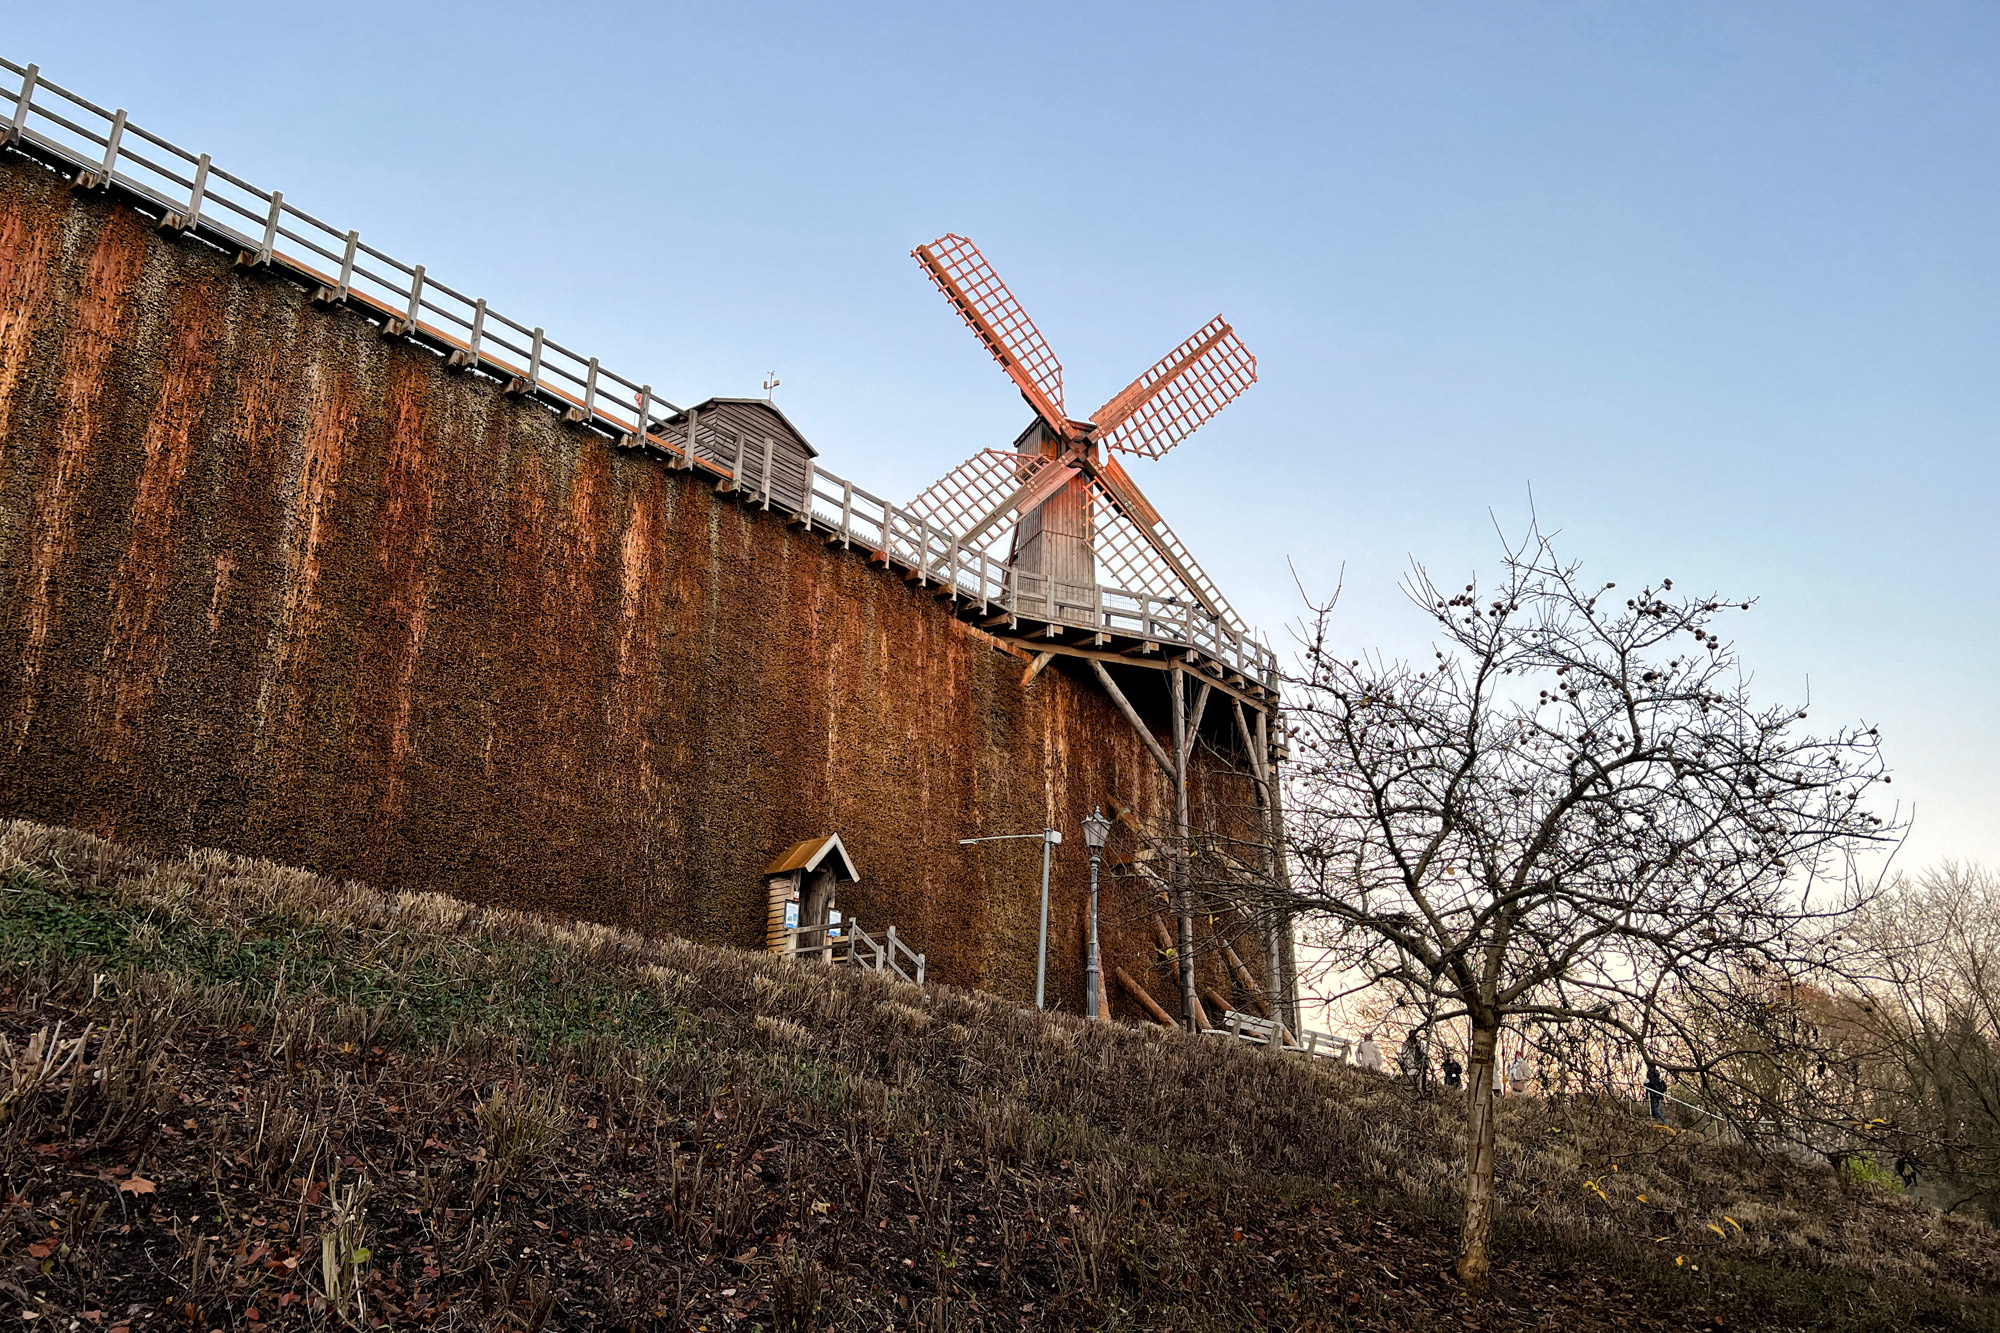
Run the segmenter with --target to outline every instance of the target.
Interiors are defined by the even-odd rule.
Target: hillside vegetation
[[[988,996],[366,887],[209,851],[158,861],[70,830],[0,824],[0,1173],[0,1317],[52,1328],[1265,1329],[1983,1329],[2000,1327],[2000,1246],[1991,1230],[1834,1172],[1650,1126],[1627,1106],[1508,1098],[1501,1125],[1502,1224],[1492,1299],[1465,1299],[1451,1278],[1460,1108],[1350,1068],[1276,1057],[1221,1041],[1035,1014]]]

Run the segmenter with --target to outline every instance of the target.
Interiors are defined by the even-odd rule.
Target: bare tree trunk
[[[1494,1105],[1498,1027],[1474,1022],[1468,1062],[1467,1109],[1468,1123],[1464,1219],[1457,1273],[1468,1290],[1483,1293],[1488,1287],[1490,1241],[1494,1211],[1495,1116]]]

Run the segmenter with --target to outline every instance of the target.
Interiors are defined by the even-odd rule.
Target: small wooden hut
[[[793,512],[803,511],[817,452],[776,405],[765,399],[712,397],[667,419],[662,431],[669,440],[684,444],[692,430],[696,455],[729,472],[739,491],[762,495]]]
[[[795,843],[764,871],[767,887],[767,947],[772,953],[795,954],[801,951],[800,940],[804,938],[806,952],[817,952],[830,944],[828,928],[837,909],[836,896],[838,882],[858,883],[860,876],[837,834],[828,834]]]

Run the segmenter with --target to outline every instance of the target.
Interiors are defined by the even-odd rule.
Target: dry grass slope
[[[1,1294],[30,1314],[88,1316],[100,1327],[735,1328],[1431,1328],[1435,1327],[1994,1328],[1999,1247],[1991,1230],[1823,1170],[1655,1129],[1621,1106],[1515,1098],[1504,1108],[1501,1187],[1509,1209],[1494,1302],[1467,1303],[1448,1280],[1459,1110],[1366,1075],[1168,1033],[1031,1014],[990,998],[407,893],[389,893],[212,852],[159,862],[70,830],[0,824]]]

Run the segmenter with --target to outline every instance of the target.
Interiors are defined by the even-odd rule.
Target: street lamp
[[[1112,826],[1098,808],[1082,820],[1083,835],[1090,854],[1090,896],[1088,949],[1086,971],[1086,1014],[1092,1021],[1101,1018],[1101,967],[1098,934],[1098,880],[1100,856]]]
[[[1061,844],[1063,836],[1060,830],[1045,829],[1039,833],[991,836],[959,839],[959,845],[964,846],[987,842],[1004,840],[1037,839],[1042,842],[1041,894],[1040,901],[1040,930],[1037,968],[1036,1009],[1044,1009],[1045,978],[1049,915],[1049,889],[1050,851],[1053,846]]]

